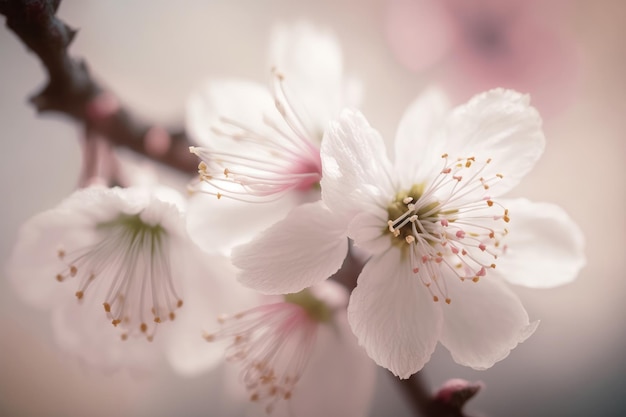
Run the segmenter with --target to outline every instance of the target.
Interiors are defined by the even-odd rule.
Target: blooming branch
[[[45,87],[31,97],[30,101],[39,113],[54,112],[65,115],[84,126],[87,132],[97,135],[114,146],[125,147],[149,159],[189,174],[197,172],[197,158],[188,152],[190,142],[185,132],[177,130],[169,131],[136,119],[131,111],[122,106],[116,96],[94,80],[85,61],[68,55],[68,49],[76,34],[74,30],[55,16],[61,0],[22,0],[16,1],[0,0],[0,13],[6,17],[6,25],[40,60],[48,74],[49,80]],[[417,374],[405,381],[395,380],[409,396],[417,414],[428,416],[452,415],[446,407],[432,406],[436,400],[426,391]],[[341,268],[333,278],[351,291],[356,285],[356,279],[363,266],[363,262],[350,251]]]

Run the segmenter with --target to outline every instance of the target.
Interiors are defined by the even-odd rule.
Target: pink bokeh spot
[[[569,40],[564,31],[564,17],[568,4],[564,2],[547,4],[542,2],[515,0],[502,1],[486,0],[463,1],[459,0],[389,0],[386,27],[390,48],[400,63],[412,71],[421,71],[431,67],[440,69],[434,75],[455,101],[462,102],[478,92],[498,87],[508,88],[531,94],[533,102],[545,117],[556,114],[572,102],[578,78],[578,53],[575,44]]]

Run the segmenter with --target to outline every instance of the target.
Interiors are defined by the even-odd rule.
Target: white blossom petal
[[[109,372],[125,369],[138,374],[149,372],[158,362],[162,351],[160,347],[163,337],[158,337],[150,343],[144,338],[129,338],[125,340],[120,339],[119,330],[112,326],[102,310],[102,304],[93,298],[91,293],[87,293],[83,302],[79,303],[75,300],[70,300],[58,308],[52,309],[51,314],[53,334],[57,345],[66,353],[87,366]]]
[[[477,282],[466,280],[462,282],[454,277],[447,280],[447,287],[451,304],[442,306],[444,321],[441,342],[451,353],[453,358],[457,363],[479,370],[484,370],[508,356],[512,349],[532,335],[538,325],[538,321],[530,323],[527,313],[518,297],[495,277],[489,275]]]
[[[303,205],[293,209],[287,217],[260,234],[247,244],[234,248],[232,256],[233,264],[242,270],[237,277],[241,283],[266,294],[280,294],[296,292],[328,278],[340,268],[348,250],[348,241],[345,231],[346,227],[340,219],[326,208],[320,201]]]
[[[506,238],[506,253],[498,259],[497,267],[494,273],[500,275],[511,283],[536,288],[548,288],[572,282],[586,262],[584,251],[584,237],[581,230],[563,209],[553,204],[531,202],[525,199],[500,200],[510,210],[511,220],[508,225],[509,233]]]
[[[445,141],[444,150],[453,158],[475,157],[477,162],[491,161],[480,174],[487,179],[501,173],[505,177],[491,187],[490,192],[492,196],[500,195],[514,187],[532,169],[544,150],[545,140],[542,130],[542,121],[538,113],[529,103],[529,96],[510,90],[496,89],[475,96],[468,103],[454,109],[445,122],[441,139]],[[432,155],[424,155],[420,153],[420,158],[439,158],[440,154]]]
[[[441,328],[442,318],[440,305],[433,301],[428,291],[419,280],[412,274],[410,266],[403,257],[401,251],[392,249],[382,255],[374,257],[366,264],[358,280],[357,287],[353,290],[348,307],[348,319],[360,345],[364,346],[369,356],[378,364],[389,369],[393,373],[401,378],[407,378],[412,374],[420,370],[429,359],[436,345]]]
[[[208,195],[201,192],[193,195],[189,202],[189,207],[187,211],[187,230],[193,241],[208,253],[218,253],[229,255],[233,247],[249,242],[252,237],[263,231],[268,226],[284,218],[292,208],[300,204],[319,198],[319,191],[310,192],[303,192],[287,193],[278,200],[261,204],[255,204],[252,210],[250,203],[224,198],[219,200],[214,196]]]
[[[225,118],[234,121],[255,131],[260,132],[266,131],[267,127],[263,120],[264,115],[275,113],[274,101],[271,94],[265,85],[247,80],[225,79],[217,81],[205,82],[198,90],[193,92],[188,99],[186,111],[186,130],[195,143],[202,146],[211,146],[225,142],[214,130]],[[226,144],[232,146],[230,142]]]
[[[259,302],[261,295],[240,285],[236,280],[236,270],[232,265],[229,258],[221,256],[209,256],[197,250],[187,256],[188,261],[196,267],[187,269],[186,289],[183,293],[186,302],[176,319],[176,325],[168,329],[166,347],[166,353],[170,364],[175,371],[182,375],[193,376],[212,368],[218,364],[223,358],[224,354],[222,346],[207,343],[202,336],[217,319],[222,314],[232,311],[239,311]]]
[[[334,35],[328,30],[317,28],[307,22],[301,21],[291,25],[276,25],[273,31],[270,42],[270,67],[275,67],[280,73],[285,75],[286,85],[292,94],[288,94],[298,99],[292,101],[292,105],[300,104],[307,112],[297,112],[306,117],[305,123],[311,132],[321,133],[330,119],[338,114],[342,105],[348,104],[355,105],[359,103],[347,102],[344,92],[346,85],[343,79],[343,71],[342,52],[339,44]]]
[[[394,164],[399,174],[399,178],[403,179],[406,183],[402,184],[404,188],[410,188],[418,179],[422,178],[434,168],[440,167],[439,158],[445,152],[444,147],[445,143],[441,138],[443,123],[450,109],[450,105],[445,94],[438,88],[429,88],[410,104],[401,119],[395,139],[395,155]]]
[[[366,211],[374,207],[386,207],[395,195],[391,164],[386,156],[386,150],[385,145],[379,133],[371,127],[363,115],[358,111],[346,109],[341,114],[338,120],[331,122],[322,142],[321,151],[323,174],[321,183],[322,191],[322,198],[331,210],[345,217],[352,217],[360,211]]]
[[[373,254],[378,254],[383,252],[390,248],[391,244],[391,237],[387,228],[380,226],[386,224],[388,216],[387,211],[380,208],[374,212],[363,212],[355,216],[348,226],[348,235],[354,242],[356,247],[363,249]]]

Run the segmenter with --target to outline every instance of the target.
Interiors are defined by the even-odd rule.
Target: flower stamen
[[[58,259],[66,264],[66,268],[56,276],[57,281],[62,282],[69,278],[77,277],[80,281],[75,296],[79,302],[85,302],[89,294],[93,293],[87,302],[95,302],[99,290],[106,287],[106,283],[98,281],[100,276],[114,276],[101,302],[105,313],[114,327],[120,327],[122,331],[121,338],[125,340],[131,335],[141,335],[151,342],[156,331],[154,324],[175,319],[175,309],[182,307],[183,302],[177,294],[171,274],[169,255],[169,236],[161,225],[149,225],[142,220],[139,214],[134,215],[120,214],[116,219],[100,223],[96,227],[98,238],[97,243],[71,253],[61,249],[57,252]],[[90,290],[96,282],[99,287]]]

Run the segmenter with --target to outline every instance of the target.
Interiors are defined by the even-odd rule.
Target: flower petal
[[[387,211],[380,208],[373,213],[367,212],[363,212],[355,216],[353,220],[349,223],[348,231],[348,235],[354,242],[357,248],[361,248],[373,254],[378,254],[383,252],[390,248],[392,242],[387,227],[387,222],[388,216]]]
[[[330,209],[347,218],[351,218],[359,212],[371,210],[372,206],[386,208],[390,201],[395,195],[395,190],[391,164],[387,157],[385,145],[379,133],[371,127],[363,115],[357,111],[346,108],[341,114],[338,120],[332,122],[326,132],[321,147],[321,154],[323,169],[323,175],[321,183],[322,191],[322,198]]]
[[[264,114],[274,114],[275,110],[273,98],[267,88],[262,84],[249,81],[232,79],[225,79],[205,83],[188,97],[186,112],[186,128],[190,136],[198,145],[207,146],[212,146],[221,141],[220,136],[215,134],[214,129],[219,123],[222,118],[227,118],[258,132],[263,132],[268,128],[263,121]],[[234,146],[231,139],[225,145]]]
[[[260,234],[249,243],[235,248],[232,257],[233,264],[242,270],[238,276],[239,281],[246,286],[267,294],[280,294],[296,292],[328,278],[340,268],[347,252],[348,244],[344,222],[331,212],[320,201],[299,206],[291,211],[287,217]]]
[[[301,104],[307,112],[298,112],[299,115],[305,115],[311,120],[304,120],[310,132],[320,132],[320,137],[330,118],[337,116],[343,105],[348,104],[355,105],[359,103],[348,103],[343,76],[343,65],[341,48],[335,37],[329,30],[317,28],[306,22],[301,21],[291,25],[277,25],[273,30],[270,43],[270,67],[274,67],[285,76],[286,85],[293,94],[288,95],[298,100],[290,100],[292,105]]]
[[[500,195],[514,187],[534,166],[544,150],[545,140],[541,126],[542,122],[538,113],[529,103],[529,97],[511,90],[496,89],[475,96],[466,104],[455,108],[445,122],[441,139],[444,143],[443,150],[453,159],[458,158],[476,157],[476,164],[483,164],[488,160],[492,161],[479,173],[483,177],[488,179],[502,173],[503,178],[492,185],[489,191],[492,196]],[[438,151],[436,155],[419,155],[440,160],[440,155]],[[429,175],[436,175],[438,167],[433,167]]]
[[[199,192],[190,199],[187,214],[187,230],[193,241],[208,253],[220,253],[228,255],[234,246],[249,242],[251,238],[286,216],[293,207],[313,199],[314,195],[302,192],[287,193],[281,198],[275,201],[254,205],[253,215],[251,215],[251,204],[227,198],[217,199],[216,197]],[[319,192],[314,192],[315,196],[319,196]]]
[[[113,326],[107,317],[101,303],[97,296],[95,291],[86,292],[84,300],[69,300],[62,306],[51,311],[53,333],[58,346],[64,351],[88,366],[108,372],[124,368],[134,372],[143,373],[148,372],[153,369],[159,358],[161,351],[158,346],[163,342],[162,337],[155,337],[154,341],[149,342],[143,337],[130,337],[126,340],[121,340],[119,329]]]
[[[169,325],[167,331],[166,352],[170,365],[179,374],[189,376],[196,375],[217,365],[224,358],[224,346],[208,343],[202,336],[204,331],[213,331],[212,326],[217,323],[217,318],[220,314],[244,310],[259,303],[261,295],[240,285],[235,279],[236,271],[227,257],[217,256],[208,256],[198,250],[186,252],[185,269],[180,272],[186,279],[183,297],[185,304],[180,310],[173,325]]]
[[[484,370],[506,357],[512,349],[531,335],[538,325],[538,320],[530,324],[527,313],[518,297],[495,277],[489,275],[476,283],[469,280],[461,281],[455,277],[446,281],[448,293],[451,303],[442,307],[444,320],[441,342],[451,353],[453,358],[457,363],[479,370]]]
[[[361,417],[367,414],[371,401],[375,384],[377,367],[358,344],[356,338],[352,333],[345,315],[345,310],[338,310],[334,318],[332,327],[325,324],[320,325],[311,358],[300,381],[296,387],[290,404],[285,404],[293,412],[278,415],[306,417],[329,416]]]
[[[563,209],[555,205],[547,203],[533,203],[523,198],[513,200],[499,200],[503,205],[509,209],[511,220],[508,226],[509,233],[506,238],[506,254],[499,258],[495,272],[514,284],[537,288],[548,288],[572,282],[586,262],[584,251],[584,237],[582,231]]]
[[[437,135],[441,135],[441,127],[450,109],[450,105],[444,93],[436,88],[429,88],[416,99],[408,108],[402,117],[396,134],[395,147],[395,166],[399,173],[399,177],[406,182],[401,185],[407,190],[419,179],[423,178],[426,173],[430,172],[433,164],[440,168],[440,157],[444,152],[444,142],[437,139]]]
[[[59,283],[55,277],[61,273],[69,267],[58,257],[59,250],[70,252],[96,242],[97,237],[93,229],[94,224],[86,213],[66,210],[67,200],[60,207],[38,214],[23,224],[19,232],[12,255],[7,264],[7,274],[21,298],[33,306],[40,308],[48,308],[75,301],[74,291],[67,287],[68,283]]]
[[[401,378],[407,378],[412,374],[420,370],[429,359],[436,346],[441,327],[441,310],[439,305],[434,303],[427,290],[418,279],[413,276],[411,268],[402,257],[401,251],[392,249],[381,255],[373,257],[366,265],[359,277],[357,287],[353,290],[348,307],[348,319],[360,345],[364,346],[369,356],[378,364],[389,369],[393,373]]]

